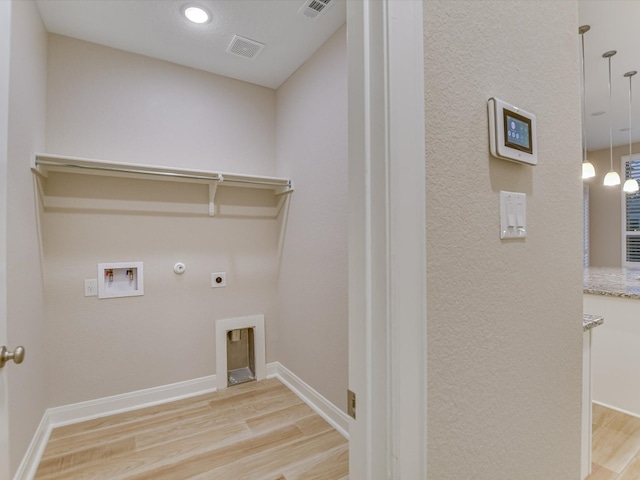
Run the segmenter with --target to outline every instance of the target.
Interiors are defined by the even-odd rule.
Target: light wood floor
[[[593,409],[592,458],[592,473],[586,480],[640,480],[640,418],[632,417],[610,409],[594,404]]]
[[[39,480],[61,479],[158,480],[198,479],[235,480],[348,480],[348,441],[275,378],[236,386],[218,392],[54,429],[48,442],[35,478]]]

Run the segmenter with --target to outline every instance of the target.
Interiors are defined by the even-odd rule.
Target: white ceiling
[[[332,0],[320,16],[312,19],[297,13],[305,0],[36,0],[42,18],[48,31],[160,59],[275,89],[279,86],[301,65],[346,21],[346,0]],[[227,53],[226,50],[235,34],[267,45],[258,57],[252,60]],[[181,13],[185,5],[203,6],[213,15],[211,21],[201,25],[191,23]]]
[[[346,21],[346,0],[331,0],[330,6],[317,19],[310,19],[297,12],[306,0],[35,0],[48,31],[156,58],[276,89],[301,65]],[[609,147],[609,119],[608,64],[601,54],[611,49],[619,52],[612,58],[613,144],[618,145],[628,144],[628,79],[623,76],[626,71],[640,70],[640,35],[636,33],[640,22],[640,0],[579,0],[579,24],[592,26],[585,35],[586,109],[587,149],[594,150]],[[266,44],[260,55],[252,60],[229,54],[226,49],[235,34]],[[640,73],[633,78],[632,138],[634,142],[640,142]],[[186,4],[203,6],[212,13],[212,21],[202,25],[192,24],[180,13]],[[581,39],[576,31],[577,44]]]
[[[623,76],[626,72],[637,70],[639,73],[632,78],[632,140],[636,142],[640,141],[640,35],[640,0],[579,0],[579,25],[590,25],[591,30],[584,34],[585,52],[587,150],[594,150],[609,147],[609,117],[608,62],[601,54],[614,49],[618,53],[611,58],[612,92],[612,121],[613,145],[628,145],[628,131],[620,131],[629,127],[629,79]],[[599,115],[593,115],[599,112],[606,112]],[[578,42],[580,37],[576,31]]]

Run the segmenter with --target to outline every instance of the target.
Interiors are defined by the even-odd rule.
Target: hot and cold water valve
[[[99,299],[144,295],[143,262],[117,262],[115,263],[102,263],[98,264],[97,294]],[[92,289],[92,285],[85,282],[85,292]]]

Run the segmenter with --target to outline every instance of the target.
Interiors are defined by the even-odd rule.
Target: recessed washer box
[[[113,263],[98,263],[98,299],[137,296],[144,295],[143,262],[117,262]]]

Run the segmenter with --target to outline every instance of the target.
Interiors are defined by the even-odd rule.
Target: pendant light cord
[[[631,165],[632,165],[632,80],[633,76],[637,74],[637,71],[630,71],[624,74],[624,76],[629,78],[629,119],[628,128],[629,150],[629,157],[628,161],[623,163],[623,171],[625,179],[625,183],[623,189],[626,193],[631,194],[638,192],[639,186],[637,180],[633,177]]]
[[[628,133],[629,141],[629,162],[631,162],[632,148],[632,143],[631,124],[632,116],[631,112],[632,102],[632,75],[629,75],[629,129]]]
[[[584,37],[584,33],[581,33],[582,55],[582,126],[583,148],[583,163],[587,162],[587,152],[586,129],[586,86],[585,63],[585,56]]]
[[[610,170],[613,171],[613,161],[612,130],[612,113],[611,111],[612,105],[611,82],[611,56],[608,57],[609,81],[608,85],[609,89],[609,126],[610,148]]]

